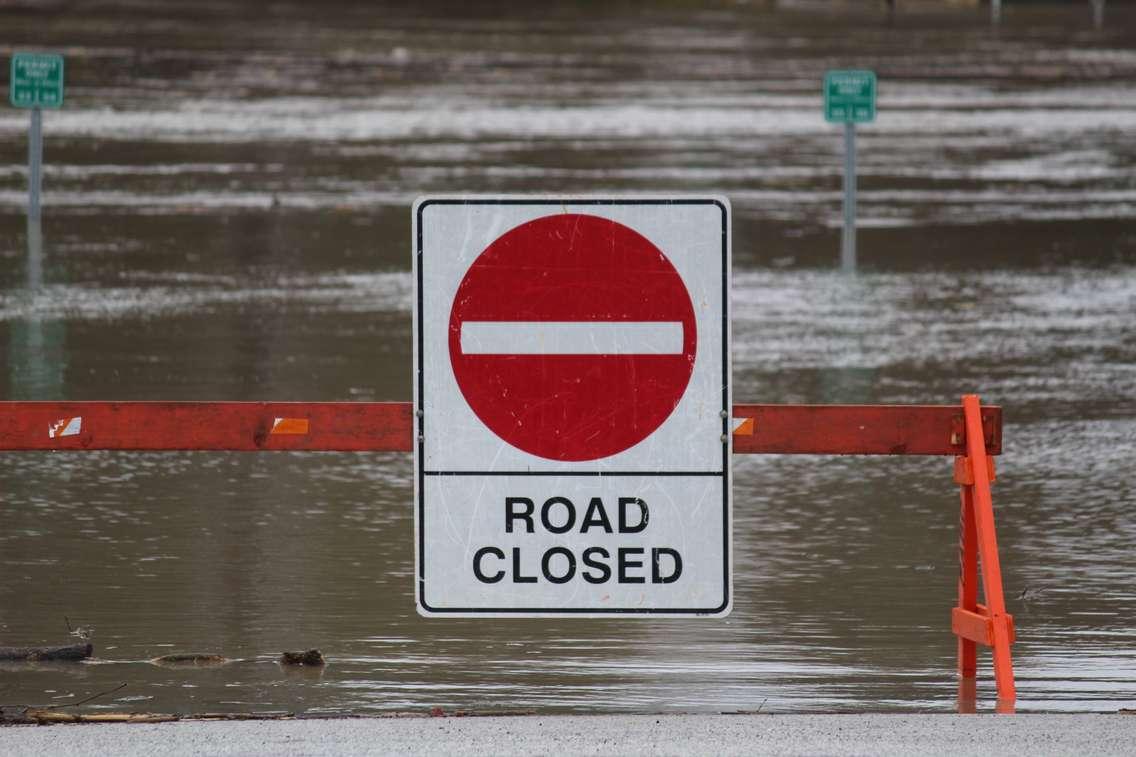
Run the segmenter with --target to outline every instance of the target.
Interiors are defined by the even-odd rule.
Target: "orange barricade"
[[[780,405],[737,404],[733,406],[735,454],[954,455],[954,479],[961,486],[958,604],[952,611],[952,630],[958,639],[959,704],[962,711],[974,711],[978,643],[992,648],[1000,712],[1011,711],[1016,694],[1010,649],[1016,635],[1013,620],[1005,608],[990,486],[994,479],[993,456],[1002,453],[1002,408],[980,405],[977,396],[965,395],[960,406]],[[404,402],[331,403],[319,402],[0,402],[0,450],[210,450],[411,451],[414,430],[412,405]],[[978,603],[979,555],[985,604]]]
[[[958,637],[958,670],[960,678],[959,701],[961,710],[971,710],[975,699],[974,683],[977,675],[977,643],[992,647],[994,668],[1000,710],[1011,709],[1016,693],[1010,648],[1015,639],[1013,617],[1006,613],[990,486],[995,477],[995,466],[982,441],[982,418],[978,398],[972,394],[963,397],[967,453],[955,458],[954,477],[961,489],[959,557],[958,605],[952,611],[952,630]],[[979,555],[981,555],[984,605],[977,602]]]

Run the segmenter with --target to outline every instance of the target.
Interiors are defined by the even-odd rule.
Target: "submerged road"
[[[7,755],[58,754],[234,755],[413,754],[464,754],[527,755],[532,754],[647,755],[680,754],[973,755],[1000,753],[1040,755],[1129,755],[1136,740],[1136,716],[1126,715],[857,715],[687,715],[521,716],[445,718],[326,719],[236,722],[187,721],[149,725],[20,726],[0,729],[0,740]]]

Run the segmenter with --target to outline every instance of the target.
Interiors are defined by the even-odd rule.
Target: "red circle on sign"
[[[498,437],[529,454],[560,461],[585,461],[611,456],[636,445],[656,430],[675,409],[689,382],[696,354],[696,324],[691,299],[677,271],[663,253],[643,235],[613,220],[585,214],[558,214],[535,219],[511,229],[488,246],[474,262],[457,288],[449,324],[449,351],[457,383],[471,409]]]

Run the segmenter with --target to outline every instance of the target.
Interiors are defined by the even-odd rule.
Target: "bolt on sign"
[[[725,615],[731,608],[730,372],[729,305],[730,247],[728,201],[714,197],[466,197],[423,197],[414,204],[415,274],[414,346],[416,574],[416,604],[423,615]]]
[[[64,58],[57,54],[25,53],[15,53],[11,59],[10,76],[10,101],[13,106],[23,108],[59,108],[63,105],[64,89]]]
[[[832,70],[825,73],[824,82],[824,101],[825,117],[828,122],[841,123],[862,123],[874,121],[876,116],[876,74],[869,70]]]

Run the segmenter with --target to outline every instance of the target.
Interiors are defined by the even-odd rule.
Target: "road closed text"
[[[578,578],[590,584],[671,584],[680,580],[683,572],[683,560],[679,550],[663,544],[638,546],[650,533],[651,517],[649,504],[640,497],[590,498],[586,504],[578,505],[566,496],[552,496],[540,502],[528,497],[505,496],[503,502],[504,533],[522,540],[519,546],[484,545],[473,553],[471,569],[476,579],[483,584],[506,582],[517,584],[547,583],[564,584]],[[541,538],[542,546],[527,547],[523,542],[524,535],[558,536],[569,535],[634,535],[636,546],[606,543],[578,545],[580,540],[573,536],[572,545],[547,546],[547,538]]]

